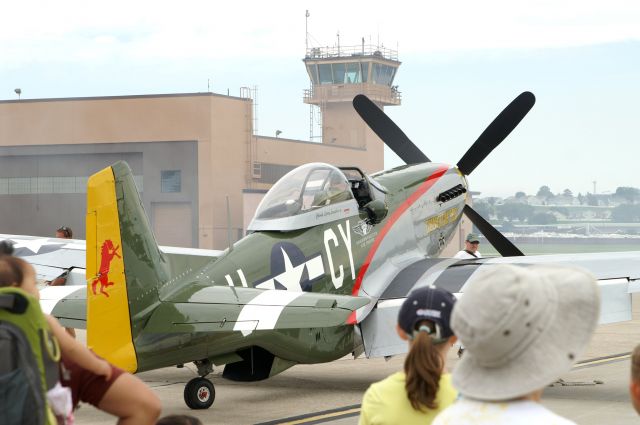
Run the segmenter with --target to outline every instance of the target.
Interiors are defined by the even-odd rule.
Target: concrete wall
[[[86,181],[90,175],[120,160],[126,161],[131,168],[142,195],[145,210],[150,214],[152,210],[152,203],[187,203],[190,213],[188,219],[195,224],[198,220],[197,142],[177,142],[152,142],[146,143],[61,145],[13,147],[0,147],[0,233],[48,236],[54,234],[56,229],[63,225],[71,227],[76,238],[85,238]],[[181,191],[177,193],[163,193],[161,189],[161,174],[162,170],[181,170]],[[196,246],[198,229],[194,226],[184,240],[189,242],[187,246]],[[162,242],[164,238],[163,231],[159,229],[158,239]],[[9,183],[6,191],[3,183]]]
[[[367,149],[336,145],[334,146],[322,143],[304,142],[286,139],[260,136],[257,139],[257,161],[267,163],[292,163],[293,158],[298,165],[310,162],[325,162],[337,166],[357,166],[367,173],[371,173],[382,170],[384,167],[382,142],[378,140],[371,140]]]

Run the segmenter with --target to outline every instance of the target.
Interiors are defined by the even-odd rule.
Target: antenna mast
[[[308,49],[308,19],[310,15],[309,10],[306,10],[305,15],[305,54],[307,53]]]

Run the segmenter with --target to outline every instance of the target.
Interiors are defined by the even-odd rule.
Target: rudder
[[[166,281],[169,274],[166,260],[157,245],[134,182],[129,165],[121,161],[100,171],[89,178],[87,193],[87,211],[86,224],[87,228],[86,263],[87,289],[87,345],[99,355],[129,372],[134,372],[139,368],[134,342],[149,314],[158,303],[157,285]]]

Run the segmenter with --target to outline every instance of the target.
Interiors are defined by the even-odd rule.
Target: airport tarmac
[[[381,359],[343,359],[327,364],[296,366],[273,378],[262,382],[242,383],[227,381],[220,377],[221,368],[210,377],[215,385],[216,399],[211,409],[203,411],[192,411],[183,402],[183,389],[186,382],[195,376],[194,367],[170,368],[141,373],[140,377],[153,388],[162,401],[163,414],[190,414],[199,418],[206,424],[357,424],[359,407],[363,393],[370,384],[402,369],[403,357],[399,356],[388,361]],[[629,353],[640,340],[640,299],[634,296],[634,321],[600,326],[579,365],[562,377],[566,385],[555,385],[546,389],[543,398],[543,404],[557,413],[584,425],[608,423],[621,425],[638,423],[639,418],[631,406],[628,395]],[[86,404],[76,412],[76,423],[98,425],[115,423],[115,419]],[[450,354],[450,365],[455,368],[455,354]]]

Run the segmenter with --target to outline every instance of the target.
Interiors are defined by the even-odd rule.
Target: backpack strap
[[[0,309],[3,309],[13,314],[23,314],[27,309],[29,303],[27,298],[23,295],[19,293],[2,293],[0,296]]]

